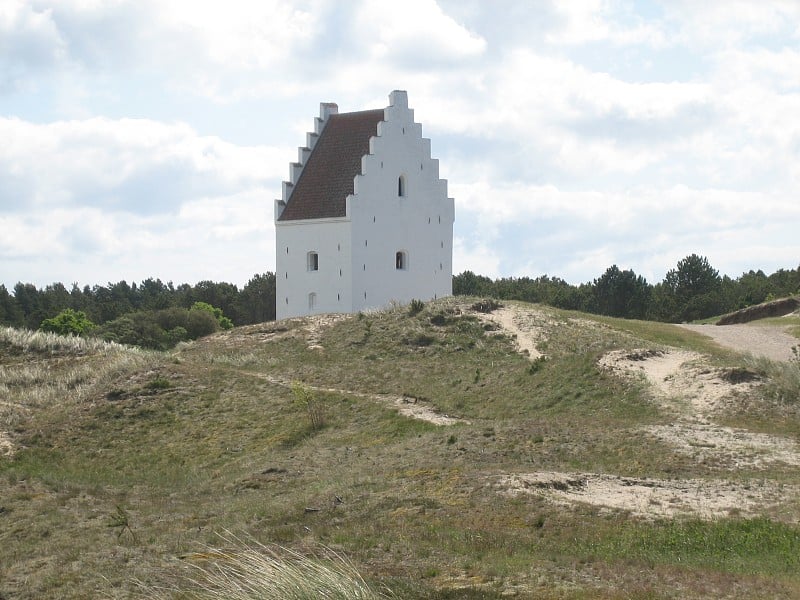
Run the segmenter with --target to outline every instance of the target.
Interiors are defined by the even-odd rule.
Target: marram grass
[[[245,542],[231,535],[223,537],[224,544],[234,549],[210,548],[182,557],[187,569],[181,583],[171,588],[154,589],[143,586],[144,597],[160,599],[173,598],[200,600],[377,600],[393,597],[385,592],[378,592],[367,583],[349,560],[327,548],[322,556],[309,557],[287,548],[267,546],[254,541]]]
[[[80,354],[92,352],[111,352],[124,350],[135,353],[138,349],[129,348],[113,342],[109,342],[95,338],[86,338],[74,336],[65,336],[50,332],[36,331],[3,327],[0,330],[0,344],[5,344],[19,349],[25,352],[42,352]]]

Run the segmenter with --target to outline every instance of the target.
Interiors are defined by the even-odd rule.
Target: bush
[[[470,308],[474,311],[480,312],[486,314],[490,313],[504,306],[493,298],[481,300],[473,304]]]
[[[305,408],[307,412],[311,428],[315,430],[321,429],[326,424],[326,417],[323,404],[317,397],[313,390],[306,386],[295,381],[292,385],[292,391],[296,402]]]
[[[418,314],[424,309],[425,304],[422,300],[416,299],[412,299],[409,305],[409,313],[412,317]]]
[[[95,328],[95,324],[89,320],[84,312],[68,308],[63,310],[53,318],[43,320],[38,329],[45,332],[55,333],[61,335],[71,335],[82,336]]]
[[[96,333],[105,340],[159,350],[171,349],[179,342],[197,339],[220,330],[221,325],[211,311],[200,309],[189,310],[180,308],[171,308],[155,311],[141,311],[124,315],[99,327]]]
[[[202,311],[211,315],[217,322],[220,328],[224,330],[231,329],[233,326],[233,322],[223,314],[222,310],[207,303],[198,301],[194,303],[190,309],[190,313],[193,311]]]
[[[190,339],[196,339],[214,333],[220,329],[219,323],[212,313],[205,310],[190,309],[188,313],[186,324],[186,330]]]

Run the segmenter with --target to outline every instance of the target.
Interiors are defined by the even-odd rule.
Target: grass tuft
[[[797,404],[800,400],[800,361],[794,360],[786,362],[774,361],[764,357],[757,357],[749,356],[744,360],[748,369],[763,376],[767,380],[764,390],[767,397],[782,404]]]
[[[201,600],[317,600],[321,598],[328,600],[377,600],[393,596],[374,590],[363,578],[355,567],[346,557],[324,548],[323,557],[308,557],[290,549],[278,546],[267,546],[254,541],[245,542],[229,534],[222,540],[233,549],[207,547],[204,551],[184,556],[188,570],[182,585],[178,589],[160,590],[144,589],[147,598],[166,598],[178,595],[182,598]]]
[[[50,332],[36,331],[3,327],[0,331],[0,346],[4,345],[24,352],[44,352],[54,354],[82,354],[98,352],[115,352],[123,349],[134,352],[137,350],[112,342],[108,342],[95,338],[86,338],[74,336],[65,336]]]

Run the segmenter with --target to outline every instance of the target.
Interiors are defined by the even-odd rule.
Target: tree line
[[[674,269],[669,270],[661,282],[652,285],[632,270],[621,270],[616,264],[609,267],[603,275],[589,283],[573,285],[559,278],[546,276],[490,279],[467,270],[453,278],[453,292],[457,295],[487,296],[499,299],[519,300],[550,305],[555,307],[617,317],[668,322],[685,322],[723,314],[772,299],[800,294],[800,266],[794,270],[781,269],[768,276],[762,270],[746,272],[736,279],[721,275],[710,264],[706,257],[693,254],[679,261]]]
[[[31,283],[17,283],[10,293],[4,285],[0,285],[0,325],[22,328],[91,334],[113,341],[160,349],[169,348],[179,341],[196,338],[228,326],[258,323],[275,319],[275,273],[256,274],[240,289],[235,285],[223,282],[201,281],[197,285],[165,283],[158,279],[149,278],[138,284],[124,281],[102,285],[80,287],[74,283],[69,289],[60,282],[39,289]]]
[[[71,322],[74,329],[101,335],[107,339],[153,347],[168,347],[181,339],[192,339],[211,328],[224,327],[228,321],[236,326],[275,320],[275,274],[268,272],[255,275],[241,288],[226,282],[201,281],[195,285],[166,283],[152,277],[139,283],[121,282],[82,287],[74,283],[69,289],[60,282],[39,288],[29,283],[17,283],[10,292],[0,284],[0,325],[38,330],[49,319],[48,327]],[[453,294],[520,300],[609,316],[670,322],[689,321],[726,313],[771,299],[800,294],[800,269],[781,269],[770,275],[752,270],[735,279],[720,275],[704,257],[693,254],[678,262],[659,283],[651,284],[632,270],[623,270],[614,264],[593,282],[573,285],[555,276],[491,278],[466,271],[453,278]],[[59,316],[66,309],[74,313]]]

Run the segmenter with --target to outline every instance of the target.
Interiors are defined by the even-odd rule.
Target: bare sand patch
[[[518,352],[525,354],[533,360],[544,355],[537,349],[537,344],[547,339],[545,326],[552,324],[552,320],[544,312],[531,309],[524,309],[511,305],[497,309],[491,313],[479,315],[483,321],[498,324],[503,331],[512,335],[515,339]]]
[[[0,456],[13,456],[15,450],[14,445],[8,433],[4,431],[0,431]]]
[[[623,376],[642,376],[652,385],[655,399],[663,409],[675,415],[675,420],[672,424],[651,426],[645,429],[649,434],[671,445],[679,452],[693,457],[697,461],[715,465],[720,468],[733,469],[744,467],[764,468],[770,464],[779,463],[795,466],[800,465],[800,448],[796,441],[782,436],[759,433],[719,425],[714,422],[714,414],[753,390],[760,383],[756,376],[745,371],[733,371],[709,366],[700,354],[674,349],[641,349],[632,351],[624,350],[609,352],[600,359],[599,366]]]
[[[755,356],[763,356],[772,360],[786,362],[794,358],[793,347],[800,346],[800,340],[786,332],[786,327],[753,323],[751,324],[738,324],[718,326],[714,325],[703,325],[681,324],[680,327],[705,335],[721,345],[739,352],[751,354]]]
[[[329,314],[317,315],[304,318],[305,323],[304,328],[306,332],[307,345],[308,349],[319,350],[324,349],[321,343],[322,332],[341,321],[352,317],[353,315],[336,313]]]
[[[793,466],[800,466],[800,449],[795,441],[788,438],[717,425],[711,422],[701,422],[695,423],[677,422],[672,424],[646,427],[648,433],[672,446],[680,453],[692,456],[697,461],[716,465],[720,467],[733,470],[744,467],[755,468],[764,468],[777,462]]]
[[[673,480],[622,477],[614,475],[583,473],[537,472],[499,476],[494,485],[504,494],[514,496],[522,494],[539,495],[556,504],[563,505],[581,503],[613,510],[623,511],[645,518],[668,518],[686,516],[710,520],[731,515],[752,516],[769,512],[779,513],[782,506],[796,501],[800,495],[799,486],[782,484],[761,479],[747,482],[738,481],[689,479]]]

